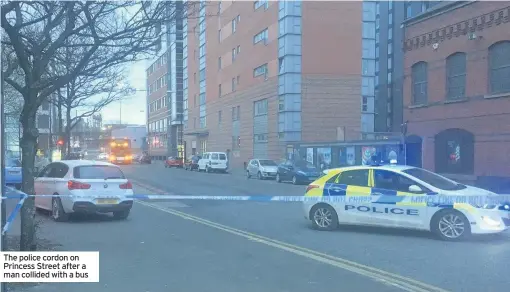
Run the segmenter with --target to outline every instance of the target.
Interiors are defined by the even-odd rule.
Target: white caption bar
[[[99,252],[1,252],[1,259],[0,282],[95,282],[99,282]]]

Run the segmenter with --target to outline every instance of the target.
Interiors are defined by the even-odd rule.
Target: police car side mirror
[[[419,186],[415,185],[411,185],[410,187],[409,185],[409,192],[418,193],[424,192],[423,191]]]

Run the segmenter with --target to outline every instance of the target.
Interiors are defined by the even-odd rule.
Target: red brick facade
[[[503,51],[510,47],[510,7],[508,2],[495,2],[477,1],[472,3],[445,3],[422,16],[410,20],[405,24],[404,59],[404,121],[408,120],[408,135],[414,135],[422,138],[422,161],[425,168],[443,173],[467,175],[462,178],[474,179],[487,176],[510,177],[510,91],[506,85],[498,86],[506,90],[494,90],[496,77],[491,83],[491,60],[496,58],[493,52],[496,46]],[[447,99],[448,77],[453,70],[447,64],[447,58],[456,53],[465,53],[465,85],[462,96]],[[413,66],[419,62],[427,62],[427,99],[422,102],[413,101],[414,93],[421,90],[413,81]],[[500,53],[497,65],[510,67],[510,56]]]

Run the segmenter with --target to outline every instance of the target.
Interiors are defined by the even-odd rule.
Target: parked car
[[[34,183],[35,193],[35,204],[36,208],[50,211],[53,219],[60,222],[68,220],[70,214],[75,212],[84,213],[108,213],[113,212],[114,217],[118,219],[125,219],[128,217],[133,204],[133,199],[125,197],[133,194],[132,183],[128,181],[119,167],[110,163],[104,162],[85,160],[71,160],[50,163],[37,176]],[[48,195],[62,195],[61,197],[53,197]],[[46,195],[48,196],[36,196],[38,195]]]
[[[185,162],[184,167],[185,170],[189,170],[193,171],[194,170],[198,170],[198,163],[201,158],[201,156],[199,155],[193,155]]]
[[[80,160],[84,158],[84,155],[82,153],[76,152],[73,152],[66,154],[62,160]]]
[[[165,161],[165,168],[175,167],[179,167],[182,168],[184,164],[182,158],[172,157],[168,157]]]
[[[246,175],[248,179],[252,176],[257,176],[257,178],[261,180],[270,178],[272,179],[276,178],[277,171],[279,166],[272,160],[264,159],[252,159],[248,164],[246,170]]]
[[[151,164],[151,156],[146,152],[145,152],[138,158],[138,162],[141,164]]]
[[[108,160],[109,156],[108,154],[103,152],[104,153],[100,153],[97,157],[98,160]]]
[[[278,166],[276,177],[276,182],[290,181],[294,184],[309,183],[315,181],[318,177],[322,176],[321,171],[317,169],[314,165],[309,162],[303,160],[295,161],[288,160]]]
[[[13,158],[6,158],[5,161],[5,184],[8,185],[13,186],[17,189],[21,189],[22,181],[22,173],[21,162],[19,159]]]
[[[228,157],[226,153],[222,152],[206,152],[198,162],[199,167],[198,169],[199,171],[212,172],[220,171],[226,173],[228,172]]]

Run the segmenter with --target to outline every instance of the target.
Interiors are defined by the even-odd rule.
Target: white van
[[[205,152],[198,163],[198,171],[212,172],[215,171],[228,172],[228,158],[226,152]]]

